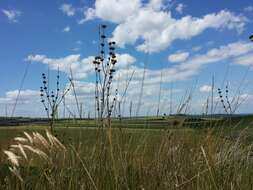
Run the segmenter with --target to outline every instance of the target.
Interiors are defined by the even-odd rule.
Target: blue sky
[[[173,83],[173,100],[172,104],[174,113],[179,105],[182,98],[194,85],[189,112],[194,113],[202,113],[210,93],[211,77],[215,76],[215,89],[222,87],[222,81],[229,83],[231,102],[233,97],[238,96],[242,102],[237,112],[242,113],[252,112],[253,90],[252,80],[253,50],[253,44],[248,39],[249,35],[253,33],[253,4],[251,0],[236,1],[222,0],[216,3],[210,0],[205,1],[195,0],[190,1],[176,0],[104,0],[90,1],[86,0],[72,1],[53,1],[47,0],[41,1],[23,0],[25,1],[3,0],[0,3],[0,58],[1,62],[0,79],[1,83],[0,94],[0,115],[11,113],[15,99],[26,65],[30,63],[15,115],[32,116],[44,116],[39,100],[38,91],[41,84],[41,73],[50,69],[50,76],[55,77],[58,66],[61,72],[61,81],[62,89],[66,84],[70,66],[73,70],[80,101],[84,104],[86,114],[92,111],[93,78],[94,74],[91,62],[97,52],[98,40],[98,25],[105,22],[108,26],[107,33],[118,45],[117,51],[119,61],[117,78],[119,79],[118,86],[122,86],[131,72],[135,71],[134,79],[130,87],[126,102],[125,111],[127,116],[127,105],[131,102],[138,104],[136,98],[139,94],[144,62],[147,66],[145,85],[141,110],[142,114],[155,114],[159,104],[162,113],[168,113],[170,104],[171,83]],[[73,99],[73,94],[70,93],[68,99],[69,108],[75,110]],[[162,83],[161,100],[158,104],[158,94],[160,83]],[[223,112],[218,103],[217,112]]]

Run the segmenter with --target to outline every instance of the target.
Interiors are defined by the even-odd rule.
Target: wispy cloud
[[[94,9],[92,8],[88,8],[88,9],[84,11],[84,18],[79,21],[78,23],[81,24],[85,23],[86,21],[93,20],[95,17],[96,19],[96,13]]]
[[[189,56],[189,53],[187,52],[177,52],[177,53],[169,55],[168,58],[169,61],[173,63],[182,62],[186,60]]]
[[[246,8],[245,6],[244,11],[248,12],[252,12],[253,10],[253,6],[249,6],[247,7]]]
[[[63,30],[63,32],[68,32],[72,29],[68,26],[66,26]]]
[[[65,14],[68,16],[74,16],[76,11],[76,9],[70,4],[62,4],[59,9]]]
[[[18,17],[20,17],[22,13],[21,11],[17,10],[12,10],[8,9],[10,10],[4,9],[2,9],[2,13],[7,17],[9,21],[14,23],[18,22]]]
[[[183,11],[185,7],[185,5],[181,3],[179,3],[176,7],[176,9],[177,13],[182,14],[183,14]]]

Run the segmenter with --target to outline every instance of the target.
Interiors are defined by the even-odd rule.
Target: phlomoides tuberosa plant
[[[242,97],[240,92],[238,92],[238,94],[233,97],[230,98],[229,95],[229,87],[228,83],[225,87],[225,94],[223,93],[221,88],[218,88],[218,93],[220,102],[226,114],[231,115],[235,113],[240,106],[246,99],[248,97]]]
[[[70,89],[70,87],[67,87],[69,88],[63,90],[63,92],[60,92],[60,79],[59,70],[58,68],[56,84],[56,89],[54,90],[50,90],[49,87],[49,80],[45,73],[42,73],[42,81],[43,85],[40,88],[40,93],[41,101],[47,114],[48,119],[50,123],[50,127],[52,134],[53,132],[54,123],[58,110],[58,108],[60,104],[63,100]]]
[[[108,42],[107,38],[105,34],[106,25],[100,25],[99,28],[99,52],[98,56],[95,57],[93,62],[95,69],[96,82],[95,87],[95,108],[97,115],[97,116],[100,121],[104,121],[104,119],[107,119],[107,122],[102,122],[104,126],[104,124],[110,125],[110,119],[117,100],[116,99],[116,98],[118,94],[118,90],[116,89],[113,93],[115,95],[112,95],[112,87],[113,78],[115,74],[116,70],[115,69],[115,65],[117,62],[115,51],[116,42],[112,41]]]

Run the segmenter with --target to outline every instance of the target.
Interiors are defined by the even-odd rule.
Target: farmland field
[[[51,161],[43,159],[26,151],[27,155],[33,158],[28,162],[23,159],[19,170],[22,181],[8,170],[8,162],[3,154],[3,150],[6,150],[16,143],[12,138],[24,136],[24,130],[30,134],[35,131],[45,136],[45,130],[50,128],[45,124],[4,127],[0,127],[1,161],[0,184],[1,189],[77,189],[252,189],[253,156],[252,147],[253,128],[248,117],[243,118],[248,123],[233,119],[228,123],[224,122],[220,126],[203,123],[193,127],[192,119],[184,119],[184,123],[176,122],[169,124],[171,119],[140,118],[133,120],[113,121],[112,129],[96,129],[94,120],[76,121],[60,121],[56,123],[55,135],[67,149],[62,156],[56,157],[60,152],[48,156]],[[233,126],[226,127],[229,123]]]

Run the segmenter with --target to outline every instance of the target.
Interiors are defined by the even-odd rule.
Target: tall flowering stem
[[[98,119],[102,121],[106,118],[109,123],[110,123],[110,119],[112,114],[112,112],[115,106],[116,99],[118,92],[117,88],[114,94],[114,98],[112,98],[112,86],[113,78],[115,74],[116,70],[115,71],[115,66],[117,62],[115,51],[116,42],[112,41],[108,42],[107,38],[105,34],[106,25],[100,25],[99,28],[99,51],[98,56],[95,57],[93,62],[95,70],[96,81],[94,82],[96,83],[95,88],[95,107]]]
[[[69,92],[70,88],[65,89],[61,95],[60,92],[60,81],[59,68],[57,74],[56,89],[54,90],[50,90],[49,87],[49,83],[48,79],[45,74],[46,73],[42,73],[42,85],[40,88],[40,92],[41,102],[43,105],[50,123],[50,127],[52,134],[53,132],[53,127],[54,123],[57,113],[58,108],[60,104],[63,100],[68,92]]]

